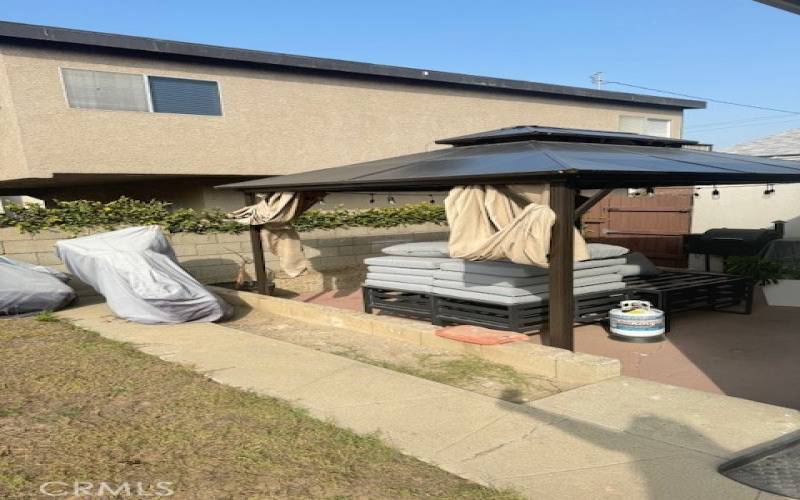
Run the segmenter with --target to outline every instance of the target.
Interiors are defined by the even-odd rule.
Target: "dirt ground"
[[[150,496],[172,490],[180,499],[298,498],[517,498],[512,494],[481,487],[396,451],[372,436],[360,436],[311,417],[281,401],[223,386],[187,369],[138,352],[131,346],[114,342],[45,316],[38,318],[0,320],[0,498],[43,498],[42,483],[50,482],[51,491],[70,491],[76,481],[91,485],[88,492],[96,497],[103,482],[114,488],[139,489]],[[68,495],[63,498],[83,498],[91,495]]]
[[[465,389],[495,398],[518,402],[536,400],[574,387],[566,383],[521,373],[508,366],[489,362],[476,357],[465,356],[378,336],[338,328],[313,325],[282,316],[254,310],[239,309],[234,320],[226,322],[225,326],[235,328],[322,351],[339,355]]]

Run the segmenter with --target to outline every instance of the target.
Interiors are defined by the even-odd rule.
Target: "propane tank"
[[[651,306],[651,302],[639,300],[628,300],[620,302],[620,308],[612,309],[609,314],[611,337],[617,340],[631,342],[658,342],[664,340],[665,326],[664,312]]]

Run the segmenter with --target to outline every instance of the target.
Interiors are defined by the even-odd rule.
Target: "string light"
[[[716,185],[713,186],[712,195],[712,199],[717,200],[720,198],[720,192]]]
[[[369,203],[374,205],[375,201],[374,193],[370,193],[370,198]]]

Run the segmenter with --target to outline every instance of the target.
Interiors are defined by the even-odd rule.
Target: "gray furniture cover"
[[[56,252],[72,274],[92,287],[106,298],[107,304],[118,317],[141,323],[174,323],[215,321],[230,315],[233,309],[230,305],[207,290],[180,266],[169,242],[158,226],[140,226],[73,239],[57,241]]]
[[[65,283],[69,279],[67,275],[42,266],[27,263],[0,256],[0,315],[11,315],[35,312],[46,310],[57,310],[63,308],[75,299],[76,295],[73,289]]]

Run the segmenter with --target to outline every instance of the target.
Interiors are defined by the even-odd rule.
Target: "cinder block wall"
[[[445,240],[448,234],[447,227],[433,224],[423,224],[390,229],[368,228],[359,228],[328,230],[315,230],[301,234],[306,254],[314,270],[298,278],[289,278],[280,271],[277,257],[267,252],[265,256],[268,267],[275,272],[275,282],[279,288],[299,293],[303,292],[355,288],[363,281],[363,259],[378,255],[383,247],[404,242]],[[254,276],[251,247],[248,233],[236,235],[226,234],[200,234],[178,233],[169,236],[179,260],[186,270],[203,284],[234,282],[243,261],[249,278]],[[43,265],[65,272],[66,268],[56,256],[54,246],[56,241],[74,237],[68,233],[47,230],[35,235],[23,233],[14,228],[0,228],[0,254],[18,260]],[[70,284],[82,295],[92,294],[94,290],[74,279]],[[85,231],[77,236],[84,236],[102,231]]]

